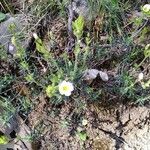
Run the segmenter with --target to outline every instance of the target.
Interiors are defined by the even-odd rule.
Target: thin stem
[[[68,32],[69,38],[68,47],[67,48],[68,52],[72,51],[72,50],[74,43],[73,32],[72,27],[72,23],[74,15],[74,12],[72,6],[73,8],[72,4],[72,0],[71,0],[69,5],[69,9],[68,20]]]
[[[142,102],[143,100],[143,102],[150,99],[150,95],[144,98],[140,98],[136,101],[138,102]]]
[[[75,59],[74,72],[73,77],[75,77],[77,71],[78,61],[78,57],[80,52],[80,48],[79,44],[80,46],[80,42],[77,38],[77,43],[75,49]]]
[[[145,57],[141,62],[136,68],[136,69],[139,68],[148,57]]]

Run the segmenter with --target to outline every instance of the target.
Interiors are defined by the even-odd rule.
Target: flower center
[[[64,86],[63,89],[63,91],[68,91],[69,89],[69,87],[68,86]]]

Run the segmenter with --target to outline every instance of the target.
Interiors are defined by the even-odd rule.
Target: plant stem
[[[148,57],[145,57],[141,62],[136,68],[136,69],[139,68]]]
[[[78,62],[78,58],[80,51],[80,40],[78,38],[77,43],[75,47],[75,61],[74,70],[73,77],[75,77],[77,70]]]
[[[150,95],[144,98],[140,98],[136,101],[139,102],[143,102],[150,99]]]

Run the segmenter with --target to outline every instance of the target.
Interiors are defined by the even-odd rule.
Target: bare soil
[[[117,108],[107,109],[108,108],[103,108],[99,105],[97,103],[88,105],[84,102],[84,109],[79,111],[75,110],[74,106],[69,103],[67,103],[59,108],[54,108],[48,105],[44,105],[42,100],[42,104],[37,105],[37,109],[30,114],[29,124],[31,122],[31,128],[35,128],[38,123],[40,129],[42,132],[40,147],[41,150],[83,150],[81,149],[90,150],[150,150],[150,109],[149,111],[150,106],[141,106],[121,105]],[[76,133],[78,129],[85,132],[87,135],[87,140],[85,141],[80,140]],[[82,125],[82,120],[84,119],[88,120],[87,126]]]

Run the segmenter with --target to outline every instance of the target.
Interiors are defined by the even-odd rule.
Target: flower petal
[[[68,96],[72,95],[71,94],[71,92],[67,92],[63,95]]]
[[[73,91],[74,89],[74,87],[72,83],[70,83],[68,84],[70,91]]]

